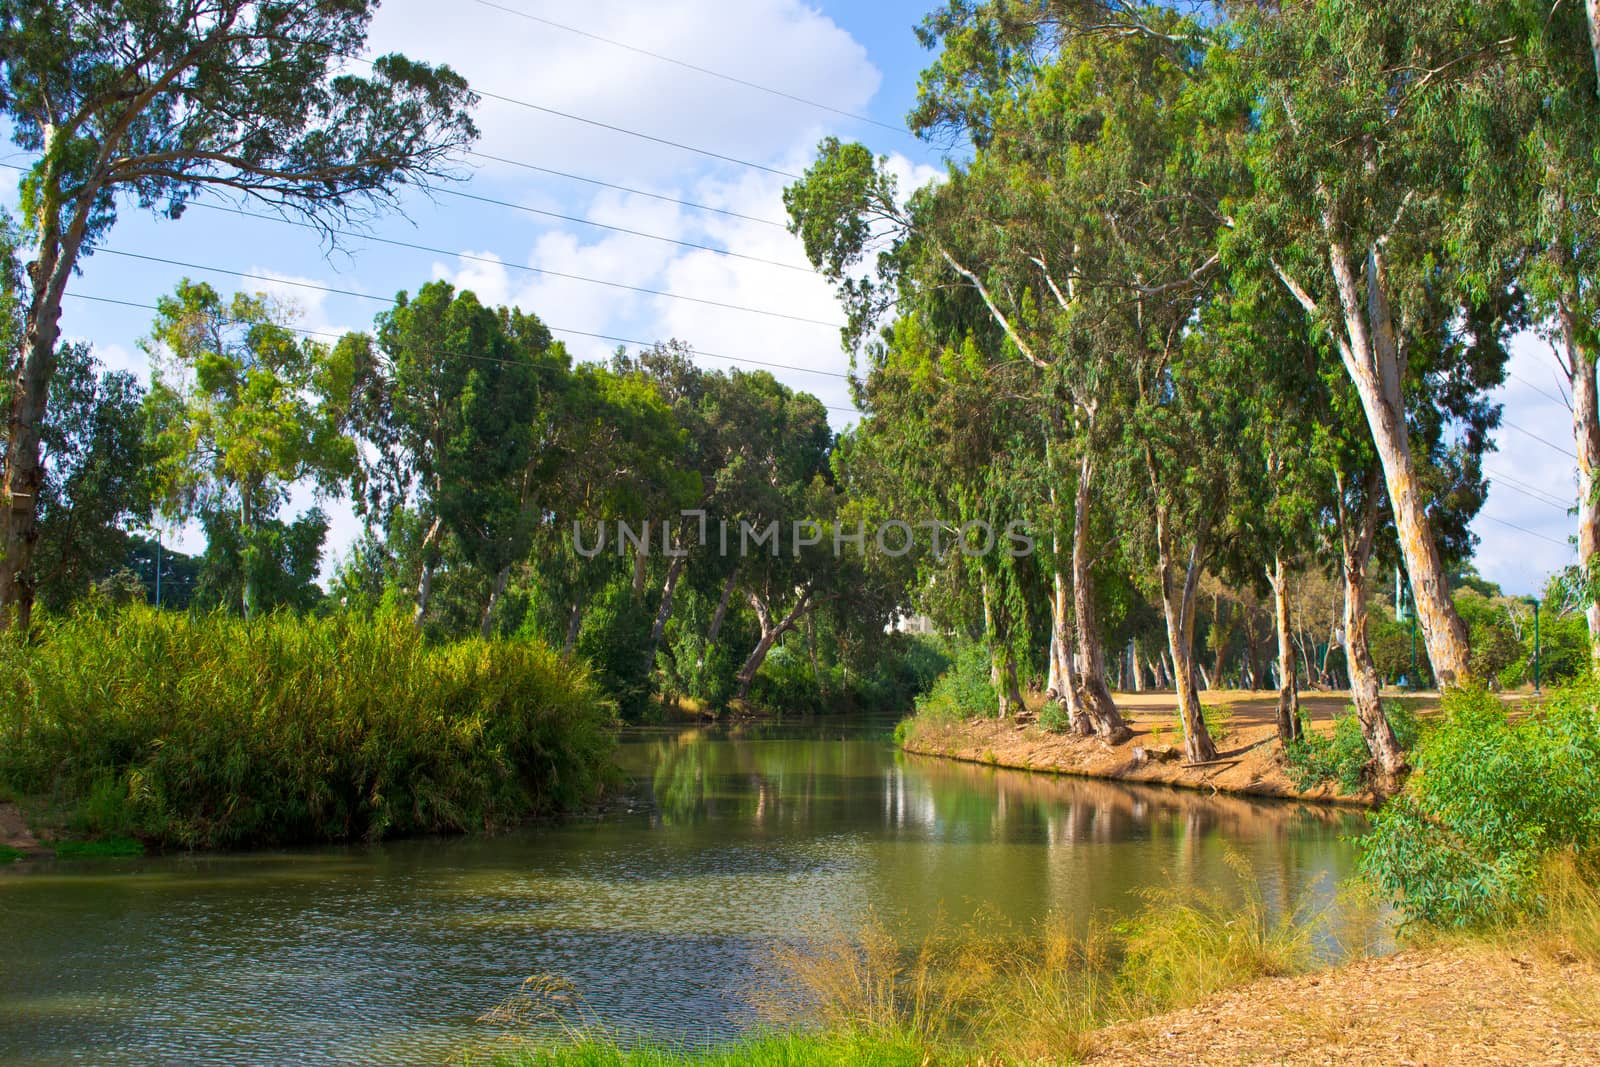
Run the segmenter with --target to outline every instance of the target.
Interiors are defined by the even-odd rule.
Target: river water
[[[1352,867],[1362,816],[1288,804],[1031,774],[899,754],[884,723],[638,730],[627,733],[619,758],[645,801],[634,810],[489,836],[272,852],[24,864],[0,874],[0,1055],[1,1064],[430,1064],[460,1061],[460,1049],[494,1041],[498,1030],[478,1018],[535,974],[558,976],[582,997],[569,1020],[591,1019],[660,1039],[696,1043],[731,1035],[752,1024],[750,994],[777,939],[836,931],[872,916],[911,937],[940,916],[958,924],[981,908],[1020,923],[1052,912],[1078,925],[1138,909],[1141,889],[1175,884],[1238,889],[1230,857],[1243,855],[1268,904],[1278,909],[1329,895]]]

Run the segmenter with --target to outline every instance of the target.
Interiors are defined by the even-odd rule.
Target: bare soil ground
[[[1145,1065],[1416,1065],[1420,1067],[1453,1067],[1458,1064],[1589,1065],[1600,1063],[1600,974],[1593,965],[1572,957],[1472,944],[1417,949],[1297,977],[1265,980],[1213,997],[1196,1007],[1099,1031],[1089,1063],[1102,1067]]]
[[[0,846],[11,848],[26,852],[37,850],[38,843],[16,805],[9,802],[0,802]]]
[[[1119,693],[1116,699],[1134,734],[1131,740],[1113,747],[1098,740],[1048,732],[1033,724],[1013,720],[975,719],[949,724],[917,723],[903,746],[913,753],[1029,770],[1165,784],[1210,791],[1299,799],[1328,803],[1372,804],[1372,794],[1343,794],[1331,785],[1300,791],[1286,775],[1276,742],[1276,693],[1226,690],[1203,693],[1203,702],[1227,716],[1227,730],[1218,741],[1219,760],[1191,767],[1184,762],[1175,698],[1171,692]],[[1350,705],[1347,692],[1302,693],[1301,704],[1315,731],[1331,732],[1334,717]],[[1423,716],[1437,708],[1437,693],[1386,694],[1386,699],[1405,699]]]

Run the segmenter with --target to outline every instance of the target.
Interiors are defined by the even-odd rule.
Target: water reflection
[[[705,1040],[746,1025],[748,981],[772,939],[826,929],[878,911],[912,937],[941,909],[957,922],[982,907],[1020,922],[1052,911],[1079,923],[1139,906],[1138,890],[1158,885],[1232,886],[1228,850],[1245,854],[1269,903],[1282,908],[1308,891],[1327,894],[1352,865],[1348,836],[1362,829],[1359,815],[1194,793],[1022,773],[901,755],[877,735],[832,726],[797,737],[794,728],[643,731],[625,744],[621,762],[651,803],[644,812],[483,838],[404,842],[373,848],[48,865],[0,876],[0,920],[13,935],[0,976],[0,1062],[435,1063],[480,1031],[471,1020],[532,973],[556,973],[573,981],[602,1019],[668,1036]]]

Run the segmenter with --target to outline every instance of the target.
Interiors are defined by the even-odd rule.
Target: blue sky
[[[516,303],[548,323],[579,360],[605,358],[616,345],[564,329],[650,341],[676,337],[701,350],[840,374],[848,365],[833,327],[841,318],[828,287],[805,271],[729,257],[535,214],[545,211],[805,267],[798,241],[783,230],[782,175],[725,162],[487,98],[479,110],[480,153],[712,206],[750,218],[701,211],[474,156],[457,191],[519,206],[503,207],[449,194],[405,200],[404,214],[377,220],[363,234],[440,249],[420,252],[352,237],[331,252],[314,231],[198,207],[174,223],[130,207],[71,288],[78,294],[149,304],[187,275],[225,290],[262,288],[297,304],[305,330],[364,329],[395,292],[441,277],[476,291],[488,303]],[[892,156],[905,188],[933,177],[940,156],[908,137],[517,16],[522,11],[887,123],[900,124],[913,99],[917,74],[928,59],[911,30],[934,0],[807,4],[791,0],[595,0],[581,5],[543,0],[385,0],[369,38],[374,53],[394,51],[455,67],[476,88],[797,174],[825,134],[860,140]],[[1478,522],[1480,571],[1513,592],[1529,592],[1575,555],[1566,543],[1571,523],[1558,505],[1573,498],[1570,420],[1548,348],[1531,336],[1517,344],[1503,398],[1509,423],[1487,464],[1497,482]],[[67,336],[90,339],[105,364],[148,373],[136,341],[148,331],[151,312],[68,297],[62,321]],[[777,376],[822,398],[838,428],[851,421],[845,382],[831,375],[786,369]],[[558,278],[531,267],[782,313],[781,318]],[[333,554],[342,553],[358,528],[347,506],[331,501]],[[128,253],[244,272],[278,281],[242,278],[117,254]],[[337,288],[367,297],[323,293],[291,282]],[[199,547],[193,530],[176,534],[189,548]],[[15,183],[6,181],[6,202],[15,206]],[[733,365],[706,355],[706,366]]]

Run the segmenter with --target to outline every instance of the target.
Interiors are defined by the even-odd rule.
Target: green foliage
[[[24,854],[19,850],[6,846],[0,846],[0,867],[17,861],[21,859]]]
[[[130,373],[105,371],[84,344],[67,344],[58,350],[43,438],[47,460],[46,477],[39,499],[39,535],[33,566],[39,600],[51,610],[60,610],[125,561],[129,542],[125,527],[148,520],[152,505],[147,446],[142,413],[143,391]]]
[[[997,696],[990,680],[991,662],[988,649],[982,643],[970,642],[957,648],[951,665],[940,675],[926,695],[916,701],[917,716],[936,721],[957,721],[976,716],[996,716],[998,709]]]
[[[91,841],[68,841],[57,844],[54,849],[56,859],[84,859],[117,858],[139,856],[145,853],[145,846],[138,841],[130,838],[114,836]]]
[[[46,621],[34,644],[0,639],[0,672],[12,681],[0,695],[0,774],[21,793],[48,796],[75,811],[74,828],[86,834],[133,836],[166,847],[207,847],[378,838],[395,834],[463,831],[582,803],[603,783],[613,745],[613,712],[585,675],[538,642],[474,640],[429,648],[408,618],[390,614],[303,619],[277,614],[248,623],[218,615],[191,617],[137,606],[124,611],[88,609]]]
[[[649,707],[651,664],[648,659],[649,639],[653,619],[633,593],[626,575],[618,574],[601,592],[585,613],[576,648],[578,653],[593,669],[595,681],[616,704],[621,715],[627,719],[638,719]]]
[[[1426,733],[1415,760],[1417,769],[1404,790],[1378,814],[1372,834],[1362,839],[1362,870],[1395,902],[1407,919],[1452,927],[1479,927],[1512,922],[1542,910],[1537,878],[1550,855],[1590,849],[1600,842],[1600,683],[1586,681],[1551,695],[1546,702],[1512,719],[1498,699],[1478,690],[1447,693],[1444,720]]]
[[[1336,782],[1343,793],[1354,794],[1366,786],[1366,769],[1372,757],[1355,712],[1352,707],[1337,717],[1332,737],[1307,729],[1300,738],[1286,747],[1287,773],[1298,789],[1308,789],[1329,782]],[[1403,702],[1395,701],[1385,705],[1384,710],[1402,750],[1409,752],[1415,748],[1421,732],[1421,726],[1414,712]]]
[[[1039,709],[1037,721],[1039,726],[1046,731],[1056,733],[1066,733],[1072,728],[1071,720],[1064,703],[1058,700],[1049,700]]]

